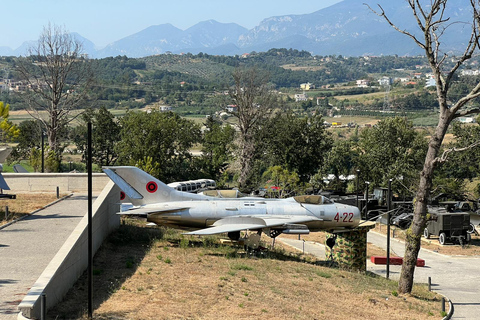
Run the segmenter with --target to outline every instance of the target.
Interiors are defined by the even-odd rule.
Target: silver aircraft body
[[[335,203],[326,197],[317,195],[309,196],[300,196],[283,199],[267,199],[255,197],[235,198],[221,198],[179,191],[172,188],[138,168],[126,166],[104,167],[104,171],[117,186],[131,199],[133,207],[121,214],[145,216],[148,222],[192,231],[186,234],[199,235],[207,235],[225,233],[232,239],[238,239],[241,231],[262,231],[273,238],[282,233],[289,234],[307,234],[311,231],[327,230],[333,232],[356,228],[360,222],[360,213],[358,207]]]

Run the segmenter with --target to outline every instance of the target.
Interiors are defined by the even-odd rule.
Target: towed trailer
[[[439,243],[443,245],[448,242],[457,242],[462,246],[470,242],[471,238],[469,231],[471,229],[469,213],[463,212],[450,212],[441,207],[429,207],[429,214],[430,216],[427,222],[426,228],[424,230],[424,237],[428,239],[433,235],[438,237]]]

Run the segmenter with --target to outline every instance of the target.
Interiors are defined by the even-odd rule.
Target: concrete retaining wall
[[[2,173],[2,174],[11,190],[4,193],[27,192],[55,192],[58,185],[60,193],[76,192],[79,193],[87,193],[88,188],[87,183],[87,173]],[[92,177],[93,189],[93,193],[100,193],[110,180],[104,173],[94,173]]]
[[[88,236],[87,232],[88,216],[86,213],[85,215],[56,255],[49,264],[37,281],[29,291],[19,306],[20,313],[18,318],[39,319],[41,315],[41,309],[40,300],[42,293],[46,294],[47,309],[55,305],[62,300],[64,296],[86,269],[88,264]],[[93,204],[93,249],[95,253],[109,233],[120,225],[120,217],[115,213],[120,211],[119,204],[120,191],[115,184],[109,181],[107,185]]]

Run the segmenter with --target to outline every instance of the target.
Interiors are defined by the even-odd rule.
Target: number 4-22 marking
[[[349,213],[345,212],[341,215],[337,212],[334,218],[335,221],[337,222],[341,222],[341,221],[346,223],[349,222],[353,222],[353,218],[354,214],[353,213]]]

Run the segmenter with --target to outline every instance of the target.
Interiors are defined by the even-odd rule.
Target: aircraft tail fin
[[[188,196],[190,195],[178,191],[168,186],[159,180],[147,173],[136,167],[130,166],[120,166],[116,167],[104,167],[103,170],[109,177],[131,200],[135,206],[162,202],[186,200],[191,198],[195,198],[196,195]]]

